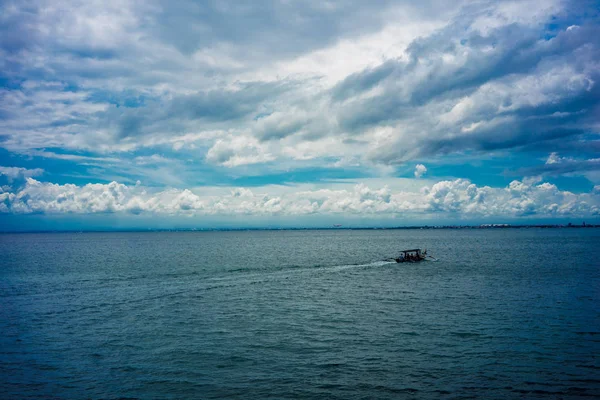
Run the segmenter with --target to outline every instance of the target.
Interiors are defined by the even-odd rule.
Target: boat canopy
[[[421,249],[411,249],[409,250],[404,250],[400,252],[407,254],[405,253],[414,253],[412,252],[419,254],[421,253]]]

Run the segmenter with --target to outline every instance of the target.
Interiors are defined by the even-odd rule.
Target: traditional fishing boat
[[[397,263],[410,262],[419,262],[425,260],[427,256],[427,251],[419,249],[410,249],[401,251],[401,255],[394,259]]]

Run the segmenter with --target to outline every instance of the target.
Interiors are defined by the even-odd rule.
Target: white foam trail
[[[395,263],[395,261],[378,261],[374,262],[365,264],[352,264],[336,266],[326,267],[322,267],[322,269],[329,269],[337,271],[337,270],[341,270],[353,268],[370,267],[377,267]]]
[[[352,264],[333,266],[324,266],[312,267],[294,268],[276,271],[254,271],[243,274],[231,276],[213,277],[206,280],[202,283],[209,285],[211,289],[222,286],[238,285],[245,284],[258,283],[291,276],[303,274],[322,273],[333,273],[339,271],[356,268],[377,267],[395,263],[395,261],[376,261],[371,263],[361,264]]]

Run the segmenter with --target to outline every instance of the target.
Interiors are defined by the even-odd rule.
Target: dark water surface
[[[508,229],[498,230],[265,231],[231,232],[35,234],[0,234],[0,398],[267,398],[580,398],[600,396],[600,229]],[[425,247],[440,261],[415,264],[386,263],[380,260],[412,247]]]

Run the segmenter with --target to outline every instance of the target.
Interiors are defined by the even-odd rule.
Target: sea
[[[265,399],[451,399],[592,398],[600,396],[600,229],[518,229],[283,230],[263,231],[56,233],[0,234],[0,399]],[[385,260],[411,248],[426,248],[433,258],[426,262],[399,264]]]

